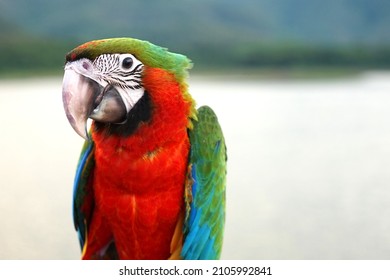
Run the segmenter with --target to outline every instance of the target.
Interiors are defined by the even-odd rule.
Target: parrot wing
[[[83,249],[86,241],[87,231],[87,225],[88,225],[92,215],[94,204],[94,200],[92,186],[93,169],[95,164],[94,155],[94,144],[92,139],[85,141],[80,156],[77,168],[74,182],[73,205],[73,219],[76,230],[77,230],[81,248]]]
[[[215,114],[210,107],[204,106],[198,109],[198,120],[194,122],[194,128],[189,131],[189,135],[191,146],[185,196],[186,206],[186,216],[184,222],[184,241],[181,253],[182,259],[218,259],[221,253],[223,234],[225,219],[225,197],[226,175],[226,163],[227,159],[225,142],[222,131]]]

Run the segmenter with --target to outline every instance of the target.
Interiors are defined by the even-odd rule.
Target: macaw
[[[216,116],[210,107],[204,106],[196,110],[194,101],[188,91],[187,72],[191,65],[189,58],[148,42],[131,38],[114,38],[88,42],[77,47],[66,55],[62,95],[66,115],[74,130],[85,139],[79,160],[74,181],[73,218],[82,251],[82,259],[219,259],[221,252],[225,219],[226,149],[224,137]],[[88,130],[88,119],[93,119]]]

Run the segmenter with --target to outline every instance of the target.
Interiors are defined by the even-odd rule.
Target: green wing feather
[[[185,259],[218,259],[221,253],[225,220],[225,197],[226,175],[226,163],[227,159],[225,142],[222,131],[215,114],[210,107],[205,106],[198,109],[198,120],[194,122],[194,128],[189,131],[189,135],[191,146],[188,176],[186,187],[186,201],[187,213],[184,225],[184,241],[181,256]]]

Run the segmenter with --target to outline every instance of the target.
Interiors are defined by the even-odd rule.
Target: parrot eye
[[[122,67],[125,69],[130,69],[132,67],[133,63],[133,59],[131,57],[127,57],[123,59],[122,63]]]

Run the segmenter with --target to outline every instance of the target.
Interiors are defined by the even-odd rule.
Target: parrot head
[[[113,38],[88,42],[76,48],[67,54],[63,82],[62,96],[66,115],[73,129],[81,136],[88,139],[87,126],[88,117],[100,123],[106,123],[118,125],[127,125],[142,100],[147,103],[147,94],[144,83],[147,68],[157,68],[162,69],[173,75],[180,86],[184,95],[189,95],[184,81],[187,75],[187,70],[191,65],[190,61],[182,55],[169,52],[165,49],[145,41],[129,38]]]

